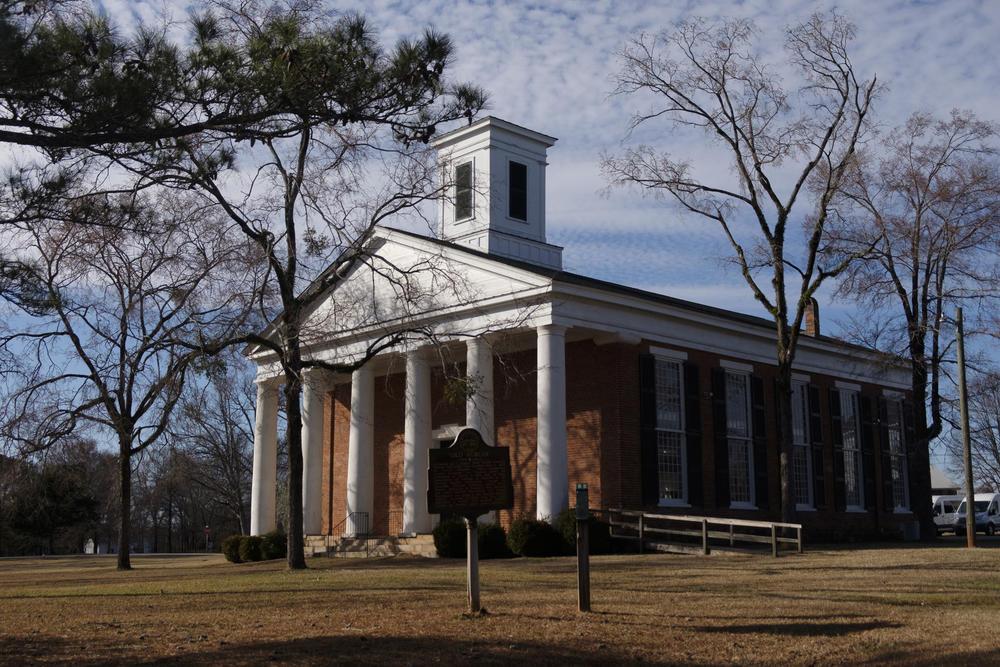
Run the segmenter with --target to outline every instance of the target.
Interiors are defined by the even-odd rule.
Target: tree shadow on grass
[[[837,637],[878,629],[901,628],[902,624],[879,621],[857,622],[841,622],[802,622],[780,623],[763,623],[736,625],[714,626],[697,626],[690,628],[697,632],[731,634],[765,634],[786,636]]]
[[[401,637],[367,637],[362,634],[242,643],[213,642],[211,646],[177,646],[166,656],[118,653],[108,646],[100,647],[81,646],[81,642],[52,638],[35,642],[26,652],[23,638],[0,637],[0,662],[7,664],[70,664],[82,666],[117,664],[140,665],[246,665],[269,664],[319,665],[340,664],[363,665],[412,665],[445,664],[509,665],[517,663],[536,665],[614,665],[635,664],[640,657],[615,651],[595,642],[577,646],[567,646],[511,640],[483,640]]]

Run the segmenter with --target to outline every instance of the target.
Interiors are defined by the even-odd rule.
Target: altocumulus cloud
[[[547,227],[551,241],[566,246],[567,268],[592,276],[761,315],[737,272],[724,270],[718,256],[724,252],[717,229],[703,223],[696,224],[667,203],[642,200],[636,192],[618,191],[602,196],[605,184],[599,170],[600,154],[620,151],[628,119],[639,100],[610,95],[618,65],[615,54],[636,34],[661,32],[679,19],[695,15],[711,18],[734,16],[753,19],[764,36],[761,42],[765,55],[772,55],[780,72],[784,25],[804,20],[814,11],[836,8],[858,26],[851,54],[857,70],[868,77],[875,72],[888,89],[877,105],[878,120],[887,128],[899,123],[917,109],[944,115],[953,107],[971,109],[984,119],[997,121],[996,90],[1000,89],[1000,3],[993,0],[828,1],[782,0],[658,2],[619,0],[521,2],[437,0],[364,0],[330,4],[331,10],[365,13],[388,46],[403,37],[416,37],[428,25],[450,35],[457,45],[454,79],[478,83],[491,93],[491,114],[559,138],[549,155]],[[704,138],[670,134],[661,126],[640,132],[632,139],[671,149],[706,169],[728,169],[713,162]],[[126,23],[153,16],[160,3],[105,0],[104,9]],[[174,4],[175,18],[183,22],[186,8]]]

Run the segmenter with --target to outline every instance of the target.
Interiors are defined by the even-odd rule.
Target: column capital
[[[322,390],[334,383],[334,373],[327,369],[323,368],[308,367],[303,369],[302,374],[304,388],[307,384],[312,389],[317,389]]]
[[[423,345],[415,345],[407,347],[404,352],[406,358],[409,359],[411,358],[420,360],[426,362],[430,362],[432,359],[435,346],[431,344],[425,344]]]
[[[285,379],[283,376],[273,376],[269,377],[256,377],[253,382],[257,385],[259,391],[276,390],[284,383]]]
[[[548,323],[544,324],[541,324],[536,327],[536,330],[539,335],[543,335],[564,336],[569,327],[565,325],[554,323]]]

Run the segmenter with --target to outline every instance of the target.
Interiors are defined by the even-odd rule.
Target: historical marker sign
[[[428,487],[427,496],[429,513],[451,512],[464,515],[467,527],[467,590],[470,614],[478,614],[481,610],[479,592],[477,521],[478,516],[497,509],[509,509],[513,507],[513,492],[509,448],[488,446],[478,431],[472,428],[464,428],[448,448],[429,451]]]
[[[513,491],[509,447],[489,447],[477,430],[467,427],[461,431],[452,444],[447,448],[429,451],[428,489],[427,493],[428,509],[430,513],[452,512],[473,518],[493,510],[513,508]]]

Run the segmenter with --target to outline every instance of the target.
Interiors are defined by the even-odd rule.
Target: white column
[[[568,507],[568,475],[566,425],[565,340],[565,327],[557,325],[544,325],[537,328],[537,475],[537,518],[554,521],[560,511]]]
[[[355,535],[371,528],[374,488],[373,462],[374,422],[374,377],[370,367],[365,366],[353,372],[352,378],[347,483],[346,511],[348,519],[346,529],[347,535]],[[362,523],[361,517],[356,515],[351,521],[352,513],[367,513],[367,524]]]
[[[473,384],[474,390],[467,399],[466,408],[466,425],[479,431],[488,445],[495,446],[493,390],[493,359],[491,347],[487,341],[481,338],[473,338],[467,341],[467,362],[466,375]]]
[[[273,380],[259,381],[257,383],[257,396],[255,420],[250,530],[250,535],[262,535],[275,530],[277,441],[278,383]]]
[[[302,388],[302,436],[303,474],[302,486],[303,530],[306,535],[316,535],[320,533],[322,524],[322,450],[323,446],[325,371],[311,370],[305,373]]]
[[[431,446],[431,383],[429,366],[423,350],[415,350],[408,353],[406,363],[404,456],[403,507],[403,534],[429,533],[432,529],[431,518],[427,510],[427,482],[428,452]]]

